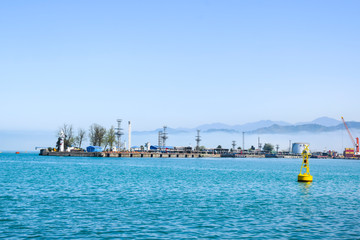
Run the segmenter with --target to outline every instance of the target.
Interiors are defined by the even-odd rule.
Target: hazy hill
[[[269,127],[261,128],[257,129],[248,133],[252,134],[276,134],[291,133],[308,132],[315,133],[330,132],[340,130],[344,130],[345,128],[343,124],[344,123],[341,123],[335,126],[325,126],[318,124],[309,124],[297,125],[285,126],[273,125]],[[350,121],[352,122],[347,122],[347,124],[350,130],[360,129],[360,122],[356,122]]]
[[[301,122],[294,124],[297,125],[314,124],[316,124],[328,127],[335,126],[342,124],[342,121],[327,117],[321,117],[309,122]]]
[[[339,120],[327,117],[321,117],[309,122],[303,122],[292,124],[282,121],[277,121],[265,120],[243,124],[235,125],[230,125],[222,123],[203,124],[195,128],[168,128],[167,130],[169,134],[192,133],[196,133],[196,130],[200,129],[202,133],[212,133],[216,132],[231,133],[237,133],[246,132],[252,134],[274,134],[285,133],[308,132],[329,132],[344,129],[343,123]],[[159,128],[151,131],[136,131],[132,132],[136,135],[139,134],[153,134],[157,133],[163,129]],[[347,122],[349,128],[353,128],[357,129],[360,128],[360,122],[349,121],[351,122]]]

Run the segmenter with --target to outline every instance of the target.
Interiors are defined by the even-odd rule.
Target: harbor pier
[[[127,152],[129,151],[121,152],[83,152],[79,151],[61,152],[48,151],[47,149],[41,149],[39,155],[44,156],[56,156],[87,157],[100,157],[123,158],[220,158],[222,154],[215,154],[217,153],[212,154],[208,153],[192,152],[188,153],[174,152]]]

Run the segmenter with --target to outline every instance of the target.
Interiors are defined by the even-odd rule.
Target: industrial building
[[[304,151],[306,146],[309,146],[309,143],[293,143],[292,146],[292,153],[295,154],[300,154]]]

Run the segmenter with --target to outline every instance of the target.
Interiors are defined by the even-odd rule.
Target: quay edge
[[[102,157],[123,158],[220,158],[222,154],[215,154],[193,153],[170,153],[148,152],[51,152],[46,149],[41,149],[39,156],[61,156],[66,157],[64,156],[79,157]]]

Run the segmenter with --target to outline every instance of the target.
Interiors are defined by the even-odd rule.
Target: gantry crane
[[[343,117],[341,117],[342,120],[349,135],[351,140],[353,143],[355,150],[355,154],[356,156],[360,156],[359,145],[359,140],[358,136],[356,139],[356,143],[353,137]]]

